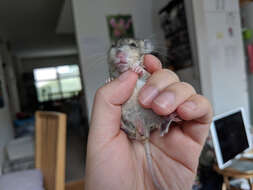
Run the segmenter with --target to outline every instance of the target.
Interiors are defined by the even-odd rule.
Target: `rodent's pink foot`
[[[163,136],[168,133],[170,127],[173,121],[174,122],[180,122],[183,120],[181,119],[180,119],[176,113],[171,113],[173,114],[168,115],[170,116],[164,117],[165,121],[160,127],[160,136]]]
[[[167,123],[163,123],[160,128],[160,136],[163,136],[168,133],[168,131],[172,122],[167,122],[169,123],[165,122]]]

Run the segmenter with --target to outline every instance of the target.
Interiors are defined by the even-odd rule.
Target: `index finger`
[[[156,57],[150,54],[146,55],[144,57],[144,65],[147,71],[152,74],[154,72],[158,70],[162,69],[162,65],[159,59]]]

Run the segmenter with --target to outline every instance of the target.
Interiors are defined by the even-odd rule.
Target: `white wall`
[[[5,80],[3,70],[1,54],[0,57],[0,80],[2,83],[4,101],[5,105],[4,108],[0,108],[0,175],[1,173],[1,168],[3,161],[4,156],[3,152],[3,148],[6,144],[8,142],[13,138],[13,128],[10,117],[9,105],[8,98],[7,93],[6,95]]]
[[[85,90],[89,115],[90,115],[91,108],[96,89],[103,85],[105,80],[108,76],[108,71],[106,54],[109,47],[109,34],[106,21],[106,16],[113,14],[132,14],[136,38],[144,38],[152,36],[152,14],[151,16],[152,8],[152,0],[141,1],[131,0],[102,0],[104,1],[96,0],[72,0],[74,17],[81,63],[82,70],[84,78],[86,90]]]
[[[234,12],[234,16],[232,20],[233,24],[232,25],[234,33],[233,37],[228,36],[228,28],[227,24],[231,22],[231,18],[223,11],[219,10],[219,11],[214,10],[216,1],[204,0],[192,0],[194,12],[194,25],[196,32],[196,47],[198,51],[198,61],[200,69],[201,81],[201,85],[203,93],[212,103],[216,115],[238,107],[244,107],[249,119],[249,106],[247,86],[245,64],[242,41],[239,10],[239,0],[226,0],[226,11]]]

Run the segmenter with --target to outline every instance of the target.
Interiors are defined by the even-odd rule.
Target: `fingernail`
[[[155,87],[151,86],[147,86],[143,88],[140,94],[139,98],[140,102],[144,105],[150,105],[153,100],[158,94],[159,93],[157,89]]]
[[[190,101],[186,102],[183,104],[184,109],[185,108],[191,110],[195,110],[197,106],[194,102]]]
[[[168,92],[164,92],[155,99],[154,102],[155,104],[162,108],[167,108],[174,104],[175,100],[175,96],[174,93],[170,92],[166,91]]]
[[[126,80],[129,76],[130,72],[131,71],[127,71],[125,72],[118,77],[119,80],[122,81]]]

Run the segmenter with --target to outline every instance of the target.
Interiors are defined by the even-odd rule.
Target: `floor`
[[[84,179],[80,179],[82,180],[79,180],[67,183],[65,186],[65,190],[84,190],[84,184],[85,186],[84,182],[85,183]]]
[[[80,133],[73,131],[68,131],[67,140],[67,148],[66,153],[67,151],[66,160],[66,182],[68,182],[78,180],[83,178],[84,177],[85,167],[86,147],[87,143],[87,134],[81,136]]]

